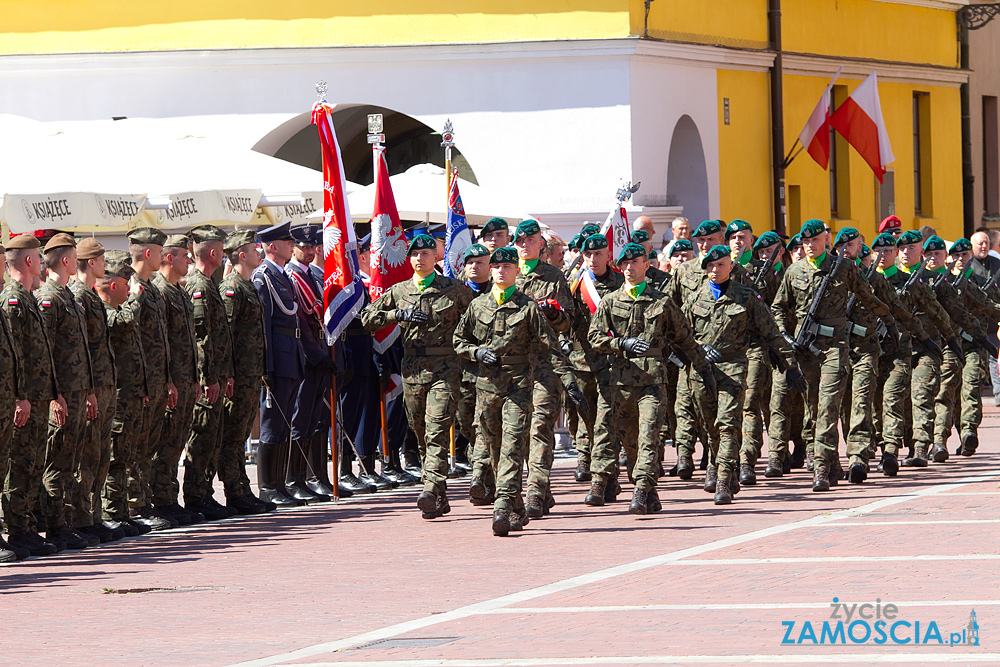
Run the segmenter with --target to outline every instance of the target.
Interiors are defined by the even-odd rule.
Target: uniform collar
[[[526,275],[534,270],[538,265],[541,259],[537,258],[532,260],[521,260],[520,258],[518,263],[521,275]]]

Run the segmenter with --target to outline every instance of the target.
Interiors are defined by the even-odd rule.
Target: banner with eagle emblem
[[[353,224],[350,216],[342,158],[332,119],[333,106],[325,102],[317,102],[312,109],[312,122],[317,128],[320,139],[322,160],[324,188],[323,203],[324,208],[323,229],[324,275],[323,295],[324,299],[324,325],[330,343],[338,337],[364,306],[364,290],[358,258],[358,246]]]
[[[446,223],[445,246],[445,260],[443,264],[444,275],[450,278],[457,278],[462,270],[461,259],[466,250],[474,243],[467,225],[465,212],[458,187],[458,172],[456,168],[449,177],[448,200],[448,209]]]
[[[368,285],[370,297],[373,302],[395,283],[411,279],[413,272],[407,256],[408,247],[391,187],[383,146],[375,145],[373,150],[375,181],[375,197],[371,222],[370,279]],[[380,353],[385,352],[399,336],[399,327],[393,323],[373,333],[373,346]]]

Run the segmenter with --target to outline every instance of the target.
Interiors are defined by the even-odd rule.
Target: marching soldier
[[[35,292],[45,331],[45,339],[50,347],[54,373],[62,402],[54,403],[48,429],[42,499],[48,537],[65,543],[68,549],[96,545],[101,541],[97,535],[79,533],[71,524],[74,516],[66,516],[78,509],[80,489],[76,476],[86,420],[96,419],[98,410],[83,311],[67,286],[77,267],[76,242],[69,234],[59,233],[50,238],[44,249],[44,260],[48,269],[48,279]]]
[[[559,348],[555,334],[535,302],[516,288],[518,253],[512,248],[498,248],[490,257],[493,286],[490,292],[476,297],[462,316],[454,331],[455,352],[467,360],[479,362],[479,374],[477,379],[479,436],[484,439],[496,477],[497,488],[492,527],[495,536],[506,536],[510,530],[521,530],[529,521],[521,491],[523,457],[528,443],[533,405],[534,372],[540,358],[551,358],[551,368],[567,386],[567,391],[583,405],[585,401]]]
[[[199,523],[205,518],[201,513],[182,508],[178,502],[180,488],[178,480],[179,463],[189,436],[194,406],[201,393],[197,372],[197,342],[195,333],[194,310],[189,296],[179,281],[187,275],[190,262],[188,251],[190,240],[186,235],[172,235],[165,238],[159,271],[153,274],[152,283],[160,292],[166,305],[165,309],[167,334],[170,341],[170,374],[178,393],[177,403],[165,412],[161,436],[161,445],[152,463],[150,483],[154,513],[161,518],[175,521],[180,525]]]
[[[213,479],[216,475],[224,425],[224,397],[232,397],[234,388],[233,350],[231,336],[225,309],[218,287],[211,276],[224,263],[223,244],[227,235],[214,225],[201,225],[190,229],[195,267],[188,275],[185,289],[192,303],[197,347],[197,375],[202,391],[194,407],[185,458],[184,493],[185,507],[204,516],[209,520],[223,519],[236,514],[240,508],[224,506],[213,498]]]
[[[505,219],[497,217],[493,217],[481,228],[479,236],[479,243],[486,247],[491,253],[498,248],[505,247],[510,245],[510,238],[509,225]]]
[[[97,401],[97,417],[85,423],[80,455],[78,475],[80,489],[79,502],[74,512],[73,525],[82,532],[95,535],[104,542],[125,537],[124,529],[113,531],[104,526],[102,518],[101,495],[110,464],[110,445],[111,429],[116,408],[115,391],[115,365],[105,307],[94,285],[105,276],[105,250],[102,244],[94,238],[83,238],[77,246],[77,268],[75,277],[69,281],[69,288],[83,313],[94,381],[94,391]]]
[[[366,330],[374,332],[396,322],[400,327],[403,350],[402,368],[404,399],[411,428],[416,434],[421,455],[423,489],[416,502],[425,520],[437,518],[451,511],[446,494],[450,443],[450,429],[455,416],[463,369],[455,353],[452,340],[456,325],[472,299],[471,291],[462,282],[439,275],[434,270],[436,243],[429,235],[419,234],[409,243],[408,256],[414,272],[412,280],[396,283],[373,303],[362,311],[361,318]]]
[[[298,506],[301,502],[286,495],[285,484],[290,446],[291,417],[298,388],[304,373],[304,355],[301,344],[301,332],[297,318],[297,304],[291,282],[283,268],[292,257],[294,241],[290,233],[290,222],[272,226],[258,232],[257,237],[263,246],[265,258],[253,274],[252,281],[261,301],[264,321],[265,351],[265,385],[260,394],[261,431],[257,454],[257,467],[259,496],[262,501],[273,503],[279,507]]]
[[[679,309],[645,279],[649,261],[641,244],[629,243],[622,248],[616,262],[624,277],[622,286],[602,299],[588,329],[588,341],[596,353],[612,355],[607,385],[602,384],[598,399],[597,422],[612,428],[611,437],[595,439],[591,464],[592,484],[584,503],[594,506],[604,505],[606,485],[615,484],[619,447],[624,445],[628,461],[629,477],[636,484],[628,512],[641,515],[660,510],[660,504],[656,491],[658,473],[659,429],[664,420],[664,387],[670,346],[676,347],[705,378],[706,386],[714,390],[714,379],[704,356],[694,343],[689,326]]]

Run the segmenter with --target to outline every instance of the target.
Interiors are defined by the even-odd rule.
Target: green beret
[[[931,235],[925,242],[923,246],[924,251],[929,251],[946,250],[947,248],[943,239],[935,235]]]
[[[816,237],[826,232],[824,223],[820,220],[816,219],[810,219],[804,223],[800,232],[799,235],[802,240]]]
[[[518,257],[516,249],[509,247],[505,247],[497,248],[490,257],[490,264],[501,264],[505,263],[514,264],[518,264]]]
[[[122,250],[105,250],[105,276],[129,279],[134,273],[131,263],[131,257],[129,252]]]
[[[607,239],[604,235],[597,233],[598,234],[593,234],[586,238],[583,244],[582,251],[592,251],[610,247],[609,246]]]
[[[684,239],[679,239],[674,241],[673,245],[671,247],[669,255],[671,257],[678,253],[685,251],[693,251],[694,249],[693,245],[690,240]]]
[[[872,251],[870,247],[865,244],[862,244],[861,249],[859,254],[859,258],[864,258],[872,255]]]
[[[237,230],[228,235],[224,243],[224,248],[225,252],[230,253],[234,252],[243,247],[256,241],[256,235],[254,231],[250,230]]]
[[[616,265],[620,264],[624,261],[646,256],[647,254],[643,246],[639,244],[630,242],[623,247],[616,260]]]
[[[641,243],[649,241],[651,237],[647,231],[642,229],[633,231],[630,237],[630,241],[636,243]]]
[[[753,249],[756,250],[765,249],[781,243],[781,237],[774,231],[767,231],[761,235],[753,245]]]
[[[658,253],[656,249],[651,249],[648,254],[650,261],[654,260],[658,257]]]
[[[483,226],[478,237],[482,238],[483,235],[498,231],[509,231],[509,225],[505,219],[498,217],[493,217]]]
[[[725,233],[725,239],[728,241],[733,234],[743,230],[750,230],[752,233],[752,226],[748,221],[741,219],[735,219],[727,225]]]
[[[721,221],[717,220],[706,220],[699,224],[692,234],[692,238],[709,235],[723,231],[723,225]]]
[[[189,232],[190,237],[194,243],[216,242],[225,243],[226,235],[220,228],[213,225],[206,224],[194,227]]]
[[[178,248],[188,248],[190,244],[190,239],[187,235],[181,234],[176,234],[172,235],[168,235],[165,240],[163,247]]]
[[[469,259],[487,256],[490,256],[490,251],[485,246],[478,243],[474,243],[464,252],[461,259],[461,263],[465,264]]]
[[[801,234],[794,234],[789,240],[786,246],[786,250],[790,251],[802,245]]]
[[[149,244],[163,246],[167,236],[160,230],[150,227],[141,227],[128,232],[126,235],[130,242],[134,244]]]
[[[855,239],[860,237],[860,233],[856,228],[850,227],[845,227],[838,232],[835,238],[834,245],[837,246],[848,243]]]
[[[874,239],[871,247],[875,250],[883,248],[892,247],[896,247],[896,239],[890,232],[883,232]]]
[[[600,226],[596,224],[592,223],[588,223],[583,226],[580,233],[583,237],[583,238],[587,238],[589,236],[600,232]]]
[[[518,225],[514,234],[514,241],[522,237],[541,233],[541,228],[539,223],[536,219],[528,218],[521,221]]]
[[[706,268],[709,263],[723,259],[725,257],[730,257],[730,248],[725,245],[716,245],[709,250],[701,260],[701,265],[703,269]]]
[[[580,245],[582,241],[582,238],[580,234],[576,234],[570,241],[567,246],[569,250],[580,250]]]
[[[919,231],[913,230],[907,230],[900,235],[896,242],[897,247],[916,243],[922,243],[923,239]]]
[[[970,241],[965,238],[960,238],[954,242],[949,250],[949,254],[950,254],[968,251],[972,251],[972,247]]]
[[[437,246],[435,239],[429,234],[425,233],[422,233],[415,236],[410,242],[407,254],[408,256],[414,252],[414,251],[427,249],[436,250]]]

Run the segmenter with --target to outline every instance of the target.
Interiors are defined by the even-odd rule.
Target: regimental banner
[[[145,195],[123,195],[92,193],[53,193],[44,195],[8,194],[3,197],[2,218],[12,233],[32,232],[38,229],[62,229],[85,226],[123,227],[140,217],[145,200]]]

